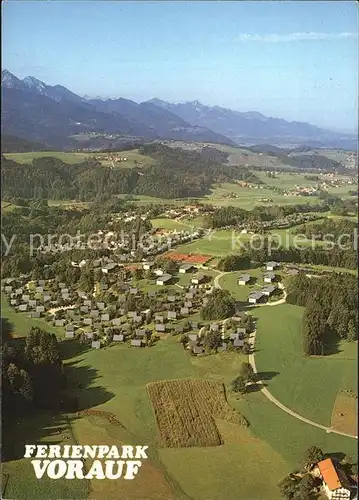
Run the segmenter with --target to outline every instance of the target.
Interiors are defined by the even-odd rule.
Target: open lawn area
[[[302,353],[301,324],[304,308],[287,304],[272,307],[264,307],[253,310],[253,314],[257,318],[256,363],[258,371],[268,375],[267,379],[268,388],[277,399],[285,405],[302,415],[320,424],[329,426],[333,409],[338,392],[346,389],[357,392],[356,384],[357,378],[357,344],[343,341],[328,346],[328,356],[304,357]]]
[[[283,205],[292,204],[303,204],[308,203],[312,205],[319,203],[319,199],[314,196],[310,197],[304,196],[286,196],[278,194],[271,190],[267,189],[263,185],[263,189],[246,188],[232,183],[222,183],[224,184],[214,186],[211,194],[203,198],[203,202],[208,202],[218,206],[235,206],[250,210],[257,206],[263,206],[277,204]],[[238,197],[228,197],[229,193],[234,193]],[[271,199],[271,202],[262,202],[261,199]]]
[[[224,256],[230,253],[234,253],[240,249],[240,241],[248,241],[248,235],[239,235],[239,234],[229,230],[215,230],[210,232],[202,238],[196,240],[190,243],[176,247],[175,251],[179,253],[191,253],[218,256]]]
[[[241,301],[247,302],[247,298],[250,293],[260,289],[261,288],[269,284],[263,281],[263,274],[266,272],[263,267],[256,268],[243,270],[229,273],[224,275],[219,279],[218,284],[224,289],[230,291],[232,295],[236,300]],[[238,285],[237,282],[238,278],[244,274],[248,274],[252,277],[251,282],[247,285]],[[280,280],[283,274],[279,271],[275,271],[276,275]]]
[[[54,333],[60,338],[64,337],[64,329],[60,327],[55,327],[51,324],[47,322],[42,318],[28,318],[28,312],[16,312],[9,304],[5,295],[1,293],[1,318],[6,321],[8,333],[10,333],[14,337],[24,337],[29,335],[31,327],[37,327],[49,332]]]
[[[91,416],[73,420],[73,426],[76,438],[80,444],[87,443],[107,442],[114,439],[118,442],[145,443],[149,445],[150,464],[144,466],[142,479],[137,486],[134,480],[134,499],[148,500],[164,498],[173,500],[167,488],[170,484],[177,497],[200,500],[207,498],[222,500],[224,491],[228,500],[246,498],[251,487],[252,499],[278,499],[276,484],[289,469],[288,465],[272,447],[253,435],[253,430],[220,421],[216,422],[225,444],[219,447],[166,450],[159,448],[157,428],[145,387],[148,382],[170,379],[197,378],[206,378],[230,383],[238,372],[241,363],[246,357],[236,353],[224,353],[208,357],[192,358],[183,349],[176,338],[169,337],[152,348],[135,350],[125,346],[112,346],[99,351],[89,350],[68,357],[68,372],[74,392],[78,395],[81,409],[92,408],[113,413],[126,429],[120,429]],[[113,482],[106,480],[94,485],[94,495],[106,494],[106,498],[113,499],[118,498],[118,492],[113,486]],[[82,391],[77,391],[77,382],[91,380]],[[63,342],[69,354],[75,347],[73,341]],[[259,462],[265,469],[260,479],[257,476]],[[145,491],[146,476],[149,482],[146,496],[140,496],[141,491]],[[152,480],[146,471],[146,466],[151,468]],[[159,486],[154,488],[154,476]],[[162,498],[154,490],[163,492]],[[131,491],[128,498],[132,499]]]
[[[73,436],[71,427],[66,415],[56,416],[44,412],[32,417],[28,416],[12,423],[11,432],[16,434],[16,444],[12,451],[13,460],[2,463],[2,474],[8,477],[2,498],[21,500],[45,500],[52,499],[80,500],[88,498],[89,481],[75,479],[70,481],[65,479],[50,480],[45,473],[41,480],[37,479],[30,459],[23,457],[26,444],[40,444],[73,445],[77,444]],[[3,447],[7,441],[5,436]]]
[[[73,164],[80,163],[91,155],[88,153],[64,152],[54,151],[44,151],[42,152],[13,153],[8,153],[4,154],[5,157],[14,161],[18,163],[25,164],[31,164],[33,159],[47,157],[53,157],[57,158],[66,163]]]
[[[178,221],[173,219],[165,218],[157,218],[151,220],[151,223],[154,228],[164,229],[171,230],[175,230],[179,232],[185,230],[190,231],[190,232],[194,230],[194,226],[192,225],[191,225],[190,221]]]

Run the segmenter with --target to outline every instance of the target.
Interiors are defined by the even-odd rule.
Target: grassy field
[[[149,452],[156,478],[143,476],[142,485],[134,488],[138,498],[128,493],[128,499],[149,500],[161,498],[152,486],[156,479],[162,491],[168,491],[169,484],[178,497],[186,494],[193,499],[206,499],[211,491],[210,498],[222,500],[224,491],[228,500],[245,498],[251,484],[252,498],[260,499],[278,499],[276,484],[289,469],[287,463],[269,445],[254,436],[251,430],[221,421],[216,422],[225,443],[219,447],[168,450],[159,447],[157,427],[146,391],[146,383],[169,379],[204,378],[229,383],[237,373],[244,357],[236,353],[225,353],[203,358],[191,358],[178,343],[177,339],[169,337],[152,348],[138,350],[116,345],[99,351],[88,350],[68,357],[70,379],[73,387],[77,387],[77,381],[92,380],[81,392],[74,390],[80,399],[80,407],[113,412],[124,426],[131,437],[128,442],[150,445]],[[88,417],[73,421],[74,432],[79,443],[106,442],[110,437],[121,443],[125,437],[118,436],[119,430],[92,418]],[[99,499],[100,493],[110,499],[117,499],[118,492],[114,489],[113,482],[104,480],[93,485]],[[264,464],[270,464],[258,479],[258,462]],[[241,476],[242,467],[246,471],[244,482],[234,480]],[[148,489],[146,496],[142,496],[138,493],[145,490],[144,481]],[[74,348],[72,342],[63,342],[70,350]],[[173,499],[168,493],[164,498]],[[233,463],[234,469],[228,466]]]
[[[12,335],[15,337],[25,337],[29,335],[31,327],[37,327],[52,333],[54,333],[59,337],[64,337],[64,329],[60,327],[54,327],[49,323],[48,323],[42,318],[28,318],[28,312],[16,312],[9,304],[5,295],[1,293],[1,318],[6,319],[10,326]]]
[[[66,415],[60,417],[45,413],[41,413],[34,417],[26,417],[14,423],[11,429],[12,433],[16,433],[16,447],[11,452],[18,458],[2,464],[2,474],[8,475],[8,480],[3,498],[21,500],[48,500],[50,497],[54,499],[79,500],[88,498],[88,481],[75,479],[70,481],[65,479],[51,480],[45,475],[40,481],[36,477],[33,468],[29,459],[23,458],[25,444],[44,444],[73,445],[77,444],[74,437]]]
[[[165,218],[157,218],[151,220],[152,226],[155,228],[169,230],[184,231],[182,230],[193,231],[194,229],[194,225],[191,225],[191,221],[179,221],[171,219]]]
[[[227,183],[222,183],[224,184],[214,186],[211,194],[203,198],[203,202],[207,202],[219,206],[237,206],[245,209],[250,210],[259,205],[268,205],[279,204],[283,205],[292,204],[302,204],[309,203],[310,205],[319,203],[319,199],[314,196],[310,197],[302,196],[284,196],[264,187],[261,189],[248,188],[242,187],[237,184]],[[228,196],[231,192],[239,197],[229,198]],[[261,202],[260,199],[271,199],[271,202]]]
[[[109,153],[73,152],[44,151],[42,152],[14,153],[6,153],[4,156],[21,164],[30,164],[33,159],[47,157],[51,156],[57,158],[66,163],[73,164],[80,163],[86,159],[95,157],[99,158],[102,165],[105,166],[112,166],[112,162],[106,159]],[[135,150],[122,151],[118,153],[114,153],[114,155],[126,158],[126,161],[118,162],[114,163],[115,168],[132,168],[136,166],[140,167],[144,167],[155,164],[155,160],[148,156],[141,155],[136,148]]]
[[[323,357],[306,357],[302,356],[301,331],[301,322],[304,309],[293,305],[285,304],[271,308],[260,308],[255,310],[254,314],[258,321],[256,348],[258,351],[256,355],[256,362],[258,371],[267,375],[267,383],[269,389],[277,399],[290,408],[302,415],[324,425],[330,425],[333,408],[339,391],[347,389],[356,392],[357,368],[357,343],[349,343],[344,341],[331,345],[328,355]]]
[[[246,301],[249,293],[258,290],[262,287],[267,285],[263,280],[263,273],[266,272],[261,266],[257,268],[233,272],[226,274],[219,279],[219,285],[224,289],[229,290],[234,298],[239,301]],[[237,282],[238,278],[244,274],[249,274],[252,278],[250,284],[246,285],[238,285]],[[275,275],[281,276],[280,272],[276,271]]]
[[[32,161],[34,159],[46,157],[53,157],[57,158],[66,163],[73,164],[80,163],[91,155],[88,153],[65,152],[53,151],[45,151],[43,152],[14,153],[8,153],[4,154],[5,157],[14,161],[21,164],[30,164]]]

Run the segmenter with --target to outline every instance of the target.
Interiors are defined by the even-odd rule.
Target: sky
[[[330,129],[348,131],[357,128],[358,111],[358,7],[355,1],[255,1],[247,2],[203,1],[155,2],[59,1],[55,0],[27,2],[16,0],[2,2],[2,66],[21,78],[31,75],[51,85],[61,84],[80,95],[127,98],[140,102],[155,97],[173,102],[198,100],[204,104],[221,106],[243,111],[258,111],[268,116],[307,122]]]

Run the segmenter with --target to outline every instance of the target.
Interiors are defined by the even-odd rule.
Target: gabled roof
[[[329,491],[334,491],[340,488],[348,488],[348,482],[344,473],[341,470],[340,473],[341,479],[338,473],[331,458],[327,458],[327,459],[320,461],[317,465],[324,481],[328,487]]]
[[[251,278],[252,277],[248,274],[245,274],[241,275],[238,279],[238,281],[249,281]]]

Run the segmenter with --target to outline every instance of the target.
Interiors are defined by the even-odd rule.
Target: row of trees
[[[323,203],[314,206],[307,204],[287,205],[282,206],[278,205],[262,206],[258,206],[249,211],[241,208],[233,206],[217,207],[213,212],[213,213],[205,218],[205,225],[214,229],[217,228],[231,226],[236,226],[245,222],[252,223],[267,221],[278,219],[282,219],[290,215],[309,212],[323,212],[329,209],[328,205]]]
[[[287,248],[283,247],[274,248],[268,238],[259,236],[255,245],[245,244],[240,256],[229,255],[221,259],[218,265],[221,270],[232,271],[238,270],[246,268],[249,262],[262,264],[270,260],[289,263],[306,264],[321,265],[333,267],[340,267],[350,269],[356,269],[358,266],[358,254],[354,247],[350,249],[340,248],[340,245],[334,245],[332,250],[317,247],[313,248],[309,247],[298,248],[292,247]]]

